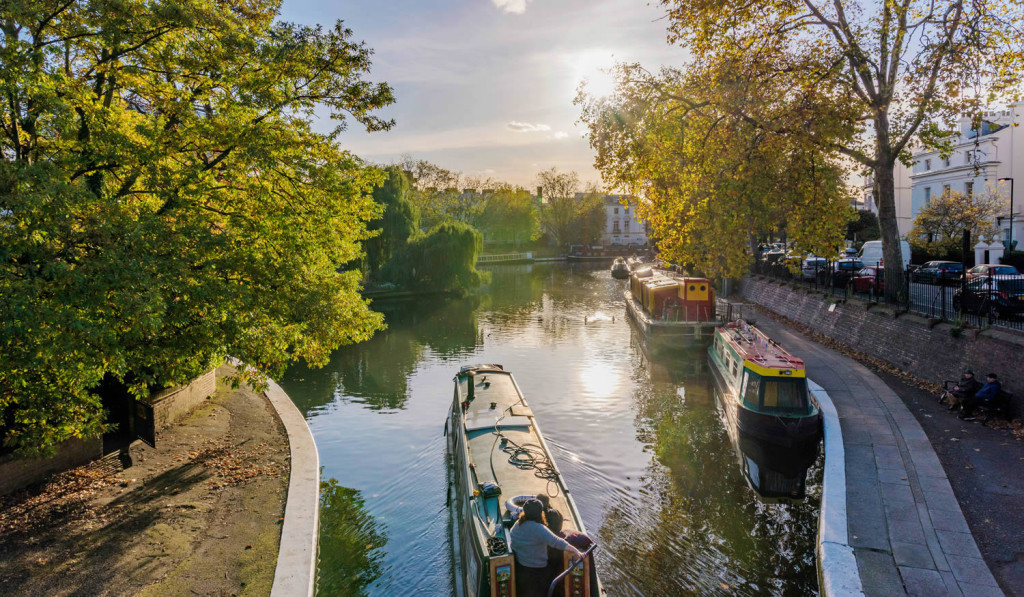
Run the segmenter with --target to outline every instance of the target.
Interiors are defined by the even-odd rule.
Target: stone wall
[[[215,370],[211,370],[194,379],[188,384],[163,390],[153,395],[149,401],[153,406],[156,432],[158,432],[173,424],[201,403],[208,397],[214,394],[216,390],[216,379]]]
[[[85,440],[73,438],[62,443],[53,457],[43,458],[16,459],[11,455],[0,457],[0,495],[4,495],[42,480],[50,474],[79,466],[102,456],[103,445],[102,438],[97,437]]]
[[[997,373],[1004,389],[1014,393],[1013,413],[1021,416],[1024,394],[1024,336],[1011,330],[994,329],[980,330],[965,329],[958,337],[954,335],[953,326],[947,323],[937,323],[916,315],[906,314],[895,316],[891,309],[855,299],[844,302],[834,303],[820,293],[814,293],[803,287],[756,277],[748,277],[742,281],[741,294],[745,298],[787,318],[805,325],[855,350],[887,362],[921,379],[938,383],[945,379],[958,379],[963,370],[970,366],[983,383],[983,376],[991,371]]]
[[[44,459],[17,459],[12,456],[0,457],[0,496],[41,481],[51,474],[79,466],[103,456],[103,437],[97,437],[84,440],[72,439],[65,442],[59,447],[55,456]],[[185,385],[163,390],[152,396],[149,401],[153,404],[156,429],[157,433],[175,423],[216,391],[216,370],[211,370]]]

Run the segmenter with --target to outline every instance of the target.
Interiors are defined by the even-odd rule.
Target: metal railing
[[[494,255],[479,255],[477,259],[477,264],[493,263],[497,263],[515,261],[525,261],[532,260],[532,253],[529,252],[525,253],[517,253]]]
[[[961,272],[936,273],[911,266],[902,272],[901,279],[889,280],[883,267],[868,266],[857,271],[846,271],[836,267],[837,261],[825,260],[807,268],[797,268],[791,264],[759,262],[754,265],[752,272],[773,279],[784,280],[844,300],[854,297],[873,303],[891,304],[898,312],[909,312],[952,323],[959,328],[969,326],[977,328],[996,326],[1024,330],[1024,276],[1001,276],[990,273],[967,280]],[[886,294],[886,287],[894,288],[892,292]]]
[[[549,586],[547,597],[552,597],[560,581],[564,578],[575,568],[579,567],[585,559],[597,546],[597,542],[592,542],[592,544],[583,552],[579,558],[574,558],[563,572],[554,579]]]

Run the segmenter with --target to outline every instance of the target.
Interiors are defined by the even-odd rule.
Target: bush
[[[1020,271],[1024,271],[1024,251],[1014,251],[1005,253],[1001,260],[1002,264],[1015,266]]]

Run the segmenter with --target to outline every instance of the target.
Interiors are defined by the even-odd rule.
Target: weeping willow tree
[[[590,143],[597,153],[595,164],[609,187],[623,189],[641,198],[637,206],[638,215],[650,224],[652,236],[659,239],[659,251],[670,260],[690,264],[710,276],[738,276],[751,264],[752,253],[747,244],[756,235],[784,227],[789,239],[805,251],[829,255],[839,245],[852,212],[838,157],[796,136],[771,135],[742,116],[704,109],[712,102],[724,104],[738,92],[733,83],[689,80],[681,71],[666,69],[655,75],[636,65],[620,65],[616,70],[617,90],[612,97],[594,98],[582,92],[576,102],[582,106],[582,119],[588,126]],[[771,119],[773,111],[781,112],[786,103],[785,90],[774,90],[778,97],[765,99],[760,119]]]
[[[429,292],[464,292],[480,285],[486,276],[475,268],[477,257],[482,248],[482,236],[474,227],[461,222],[445,222],[434,227],[427,234],[413,237],[380,271],[380,280],[397,284],[405,289]]]

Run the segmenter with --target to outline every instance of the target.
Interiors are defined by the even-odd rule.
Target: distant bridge
[[[479,255],[477,261],[477,265],[495,264],[502,263],[525,263],[534,261],[531,251],[523,253],[513,253],[497,255]]]

